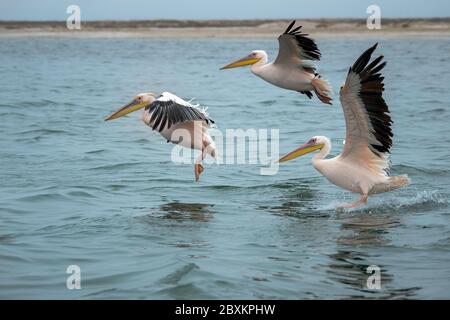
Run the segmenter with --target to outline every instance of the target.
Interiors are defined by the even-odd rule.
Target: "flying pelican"
[[[383,77],[380,72],[384,67],[386,62],[381,63],[383,56],[378,57],[368,64],[377,45],[375,44],[360,56],[349,70],[345,84],[340,88],[340,100],[343,108],[346,125],[346,132],[345,145],[341,154],[331,159],[324,159],[331,151],[331,143],[328,137],[316,136],[295,150],[287,154],[277,161],[281,162],[288,161],[305,154],[320,150],[312,159],[313,166],[332,183],[347,190],[361,194],[360,199],[348,204],[344,204],[342,208],[353,208],[366,203],[370,194],[381,193],[393,190],[409,184],[410,180],[406,175],[396,176],[388,176],[390,164],[388,157],[393,135],[391,128],[392,121],[389,110],[382,95],[384,90]]]
[[[331,88],[327,81],[322,78],[316,71],[313,61],[320,60],[321,54],[314,40],[307,38],[308,34],[301,33],[302,25],[292,29],[295,23],[294,19],[282,35],[278,36],[279,50],[277,58],[272,62],[268,62],[268,56],[266,52],[262,50],[254,50],[248,55],[221,68],[221,70],[251,65],[251,72],[268,82],[274,85],[282,88],[299,92],[306,95],[311,99],[313,95],[312,90],[322,102],[331,105]]]
[[[116,119],[134,111],[144,108],[142,115],[142,120],[154,130],[156,130],[169,142],[193,149],[201,150],[201,153],[196,160],[194,169],[196,182],[200,176],[204,169],[201,163],[207,153],[215,158],[216,152],[214,142],[206,130],[214,124],[214,122],[205,111],[194,105],[168,92],[164,92],[158,97],[152,93],[142,93],[135,96],[132,101],[107,117],[105,121]]]

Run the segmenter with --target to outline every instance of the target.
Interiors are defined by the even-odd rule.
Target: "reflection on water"
[[[331,211],[329,212],[315,210],[316,206],[317,194],[316,190],[312,188],[314,181],[310,181],[309,179],[298,179],[295,181],[291,181],[279,183],[270,186],[270,188],[275,188],[280,189],[281,193],[277,198],[278,200],[276,205],[259,205],[259,209],[266,210],[276,215],[299,217],[304,218],[312,216],[317,217],[328,217]]]
[[[328,267],[327,273],[330,279],[351,287],[355,290],[375,294],[379,292],[367,289],[367,280],[370,275],[366,269],[371,265],[376,265],[380,268],[383,288],[392,280],[392,276],[385,267],[376,263],[376,256],[372,256],[360,249],[359,246],[364,245],[385,245],[389,242],[384,237],[388,228],[393,227],[398,224],[398,219],[394,219],[388,216],[381,216],[365,213],[348,216],[343,213],[340,228],[344,234],[339,236],[336,240],[339,249],[336,253],[328,255],[332,260]],[[358,298],[354,295],[348,298]]]
[[[339,236],[337,240],[338,244],[348,245],[377,244],[387,244],[388,240],[384,236],[387,232],[389,228],[395,227],[399,225],[399,219],[396,217],[392,217],[384,215],[378,215],[366,213],[359,213],[348,218],[344,218],[342,221],[341,228],[344,234]]]
[[[189,221],[189,220],[201,222],[206,222],[212,219],[213,215],[211,209],[215,206],[210,204],[194,203],[169,202],[161,205],[156,212],[151,215],[156,216],[160,215],[161,219],[165,219],[179,221]]]
[[[366,213],[361,213],[347,217],[339,217],[341,222],[341,230],[346,234],[339,236],[336,240],[339,248],[337,252],[329,255],[331,262],[328,266],[327,273],[330,279],[352,288],[357,291],[361,292],[361,294],[352,294],[347,298],[356,299],[367,298],[367,294],[372,298],[395,299],[403,299],[415,296],[421,288],[417,287],[401,288],[392,288],[391,285],[394,279],[393,275],[388,271],[388,266],[378,263],[379,256],[375,254],[368,254],[363,248],[370,246],[388,246],[390,241],[385,237],[391,228],[399,227],[400,223],[400,218],[385,214],[381,215]],[[380,267],[381,285],[381,289],[368,289],[367,284],[368,278],[374,273],[366,271],[371,264]]]
[[[197,233],[199,228],[208,227],[204,223],[208,222],[214,217],[212,209],[214,205],[198,203],[168,202],[150,210],[150,213],[136,218],[143,223],[150,233],[157,232],[162,236],[161,241],[177,248],[191,248],[208,247],[210,243]],[[197,257],[195,254],[191,257]]]
[[[386,299],[404,299],[416,297],[421,288],[419,287],[393,288],[394,277],[385,266],[376,264],[377,257],[368,255],[367,253],[349,248],[349,251],[341,250],[329,256],[332,260],[328,267],[327,273],[330,280],[335,281],[360,293],[361,294],[352,294],[346,297],[350,299],[361,299],[365,298]],[[380,269],[381,289],[369,289],[367,286],[367,280],[373,274],[366,269],[371,265],[377,265]]]
[[[367,267],[373,264],[368,262],[371,257],[361,251],[350,250],[350,247],[348,251],[343,250],[339,250],[335,253],[329,255],[331,261],[328,265],[327,273],[330,279],[338,282],[347,286],[349,286],[358,291],[366,291],[367,278],[371,275],[367,273]],[[383,285],[385,285],[391,281],[391,275],[380,265],[381,270]]]
[[[210,220],[214,217],[212,209],[214,206],[213,204],[197,203],[185,203],[176,201],[174,202],[168,202],[161,205],[155,208],[150,208],[150,213],[141,218],[148,223],[154,223],[154,222],[162,219],[163,220],[178,222],[206,222]]]

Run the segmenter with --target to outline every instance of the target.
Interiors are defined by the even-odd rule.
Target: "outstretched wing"
[[[194,105],[168,92],[164,92],[152,103],[145,108],[145,109],[150,115],[151,120],[149,124],[153,130],[160,132],[164,129],[167,128],[167,129],[176,124],[191,121],[203,121],[208,126],[214,124],[214,121],[209,117],[205,111]]]
[[[302,25],[292,29],[295,23],[294,19],[282,35],[278,36],[279,48],[279,52],[274,64],[283,64],[307,66],[312,68],[312,64],[307,60],[320,60],[321,54],[314,40],[308,37],[308,34],[301,33]]]
[[[384,67],[387,62],[381,62],[384,56],[379,56],[369,64],[372,54],[378,45],[376,44],[368,49],[360,56],[349,70],[345,84],[341,89],[340,98],[344,113],[346,125],[346,135],[345,146],[343,151],[341,157],[370,158],[385,170],[389,167],[387,156],[392,145],[392,139],[393,135],[391,127],[392,123],[388,107],[382,95],[384,88],[383,77],[380,72]]]

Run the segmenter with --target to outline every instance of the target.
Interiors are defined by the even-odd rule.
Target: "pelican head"
[[[125,105],[115,112],[110,115],[106,118],[105,117],[105,121],[107,121],[119,118],[127,114],[138,110],[141,109],[150,104],[156,100],[155,94],[151,93],[141,93],[137,95],[136,95],[131,102]]]
[[[323,136],[316,136],[314,137],[313,137],[307,142],[296,149],[290,152],[282,157],[278,160],[279,163],[288,161],[296,158],[303,155],[319,150],[323,149],[325,146],[329,146],[330,145],[330,141],[327,137]]]
[[[252,65],[260,61],[261,60],[267,60],[267,55],[265,51],[261,50],[254,50],[248,55],[231,63],[224,66],[224,67],[220,68],[220,70],[246,66],[248,65]]]

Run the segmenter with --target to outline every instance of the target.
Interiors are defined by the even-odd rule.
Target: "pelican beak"
[[[229,69],[239,67],[241,67],[254,64],[260,60],[260,58],[256,58],[249,56],[245,56],[247,57],[242,58],[220,68],[220,70]]]
[[[138,110],[148,105],[148,103],[139,101],[135,99],[129,103],[110,115],[106,118],[105,117],[105,121],[107,121],[119,118],[125,115]]]
[[[315,151],[323,148],[325,144],[318,144],[310,143],[308,142],[280,158],[277,162],[281,163],[284,162],[294,159],[298,157]]]

